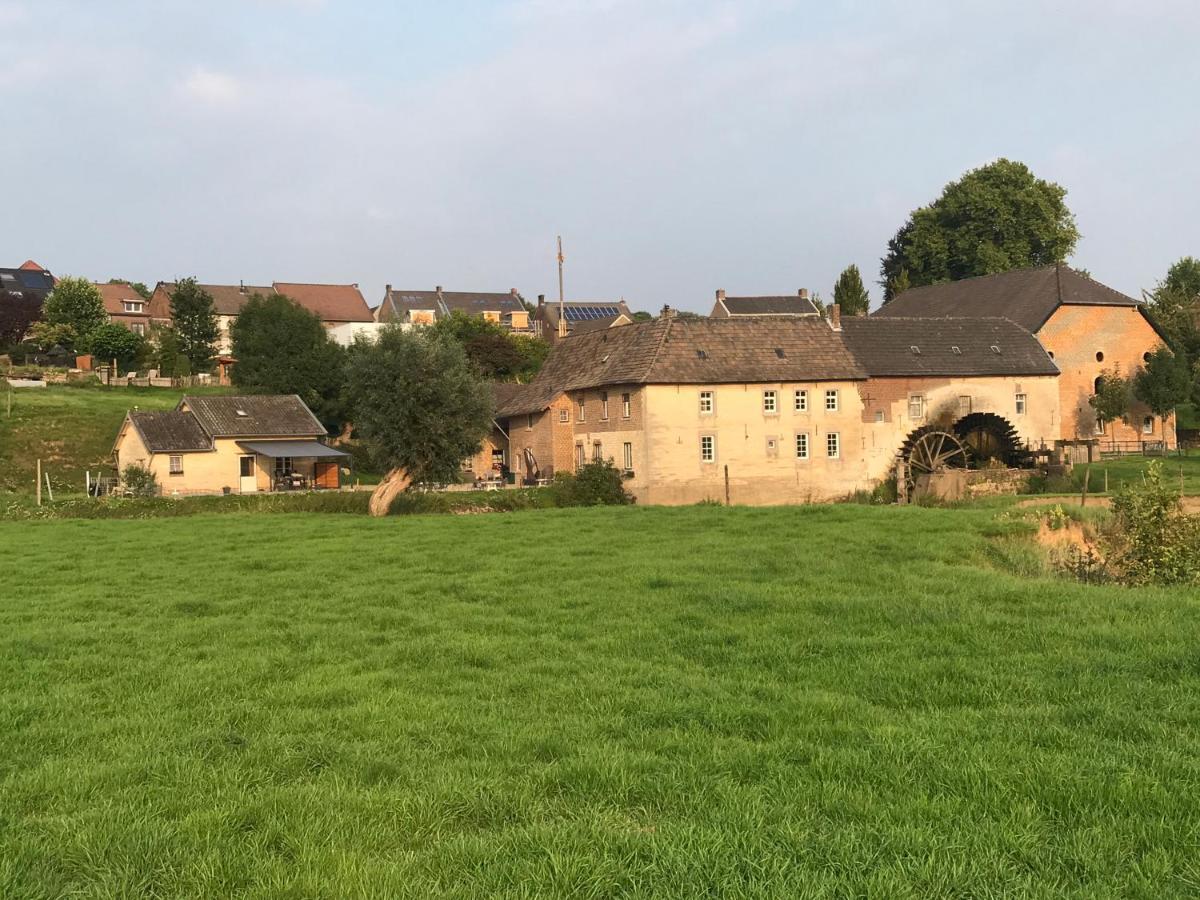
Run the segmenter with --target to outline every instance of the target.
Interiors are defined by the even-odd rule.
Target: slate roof
[[[874,312],[874,317],[959,317],[998,316],[1010,319],[1035,334],[1060,305],[1080,305],[1134,307],[1144,311],[1143,304],[1078,272],[1066,265],[1050,265],[908,289]]]
[[[132,411],[127,415],[139,434],[150,453],[167,453],[211,450],[212,446],[211,438],[201,427],[197,419],[190,412],[176,411]]]
[[[373,320],[372,314],[364,298],[356,284],[341,285],[330,284],[288,283],[275,282],[273,286],[276,293],[285,295],[320,317],[322,321],[351,322],[368,322]]]
[[[390,308],[393,315],[401,319],[406,312],[414,310],[433,310],[438,317],[445,316],[456,310],[472,316],[490,312],[508,313],[525,311],[517,294],[511,291],[503,293],[406,290],[391,289],[386,292],[383,305]]]
[[[819,316],[818,310],[809,298],[796,295],[785,295],[783,296],[727,296],[719,301],[731,316],[791,315],[796,316]]]
[[[322,436],[328,433],[298,395],[259,395],[242,397],[220,396],[184,396],[177,408],[189,410],[207,434],[220,437],[255,437]]]
[[[842,319],[842,330],[847,345],[870,377],[921,377],[934,376],[961,377],[1058,375],[1059,369],[1033,334],[1010,320],[1002,318],[946,318],[855,317]]]

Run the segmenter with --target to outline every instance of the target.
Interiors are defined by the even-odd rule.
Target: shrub
[[[1179,492],[1171,488],[1164,479],[1161,461],[1153,461],[1147,466],[1144,482],[1123,487],[1114,497],[1112,507],[1114,517],[1108,535],[1112,548],[1110,559],[1119,571],[1121,580],[1129,584],[1184,584],[1200,582],[1200,517],[1187,515],[1182,511]]]
[[[635,499],[624,489],[622,473],[608,460],[594,460],[579,467],[576,473],[558,472],[550,489],[556,500],[556,505],[564,507],[578,506],[625,505],[633,503]]]
[[[157,495],[158,489],[156,477],[151,470],[135,464],[130,464],[124,468],[121,478],[122,484],[131,495],[137,497],[152,497]]]

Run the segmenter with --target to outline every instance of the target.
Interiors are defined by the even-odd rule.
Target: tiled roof
[[[726,296],[720,301],[731,316],[788,315],[818,316],[818,311],[815,306],[808,298],[797,295],[788,296]]]
[[[176,411],[133,411],[129,413],[130,420],[141,436],[146,447],[151,453],[204,451],[212,449],[212,440],[201,427],[195,416],[188,412]]]
[[[1060,305],[1099,305],[1143,308],[1143,304],[1064,265],[1049,265],[908,289],[873,314],[878,317],[961,317],[998,316],[1010,319],[1035,334]]]
[[[542,401],[542,390],[531,384],[501,383],[493,383],[492,387],[496,418],[500,418],[540,411],[549,405],[549,401]]]
[[[106,312],[112,315],[122,315],[126,316],[149,315],[145,299],[127,283],[117,284],[96,284],[104,304]],[[127,312],[123,305],[125,301],[143,304],[141,312]]]
[[[372,321],[372,315],[357,285],[313,284],[274,282],[275,291],[288,297],[320,317],[323,321],[350,322],[363,322]]]
[[[209,293],[213,297],[214,309],[216,315],[237,316],[247,301],[254,295],[270,296],[274,291],[272,286],[230,285],[198,284],[197,286]],[[176,283],[163,282],[159,285],[166,293],[168,297],[175,289]],[[169,309],[164,313],[169,316]]]
[[[1059,370],[1033,334],[1010,320],[1001,318],[911,318],[889,317],[867,318],[854,317],[842,319],[842,329],[848,346],[870,377],[916,377],[935,376],[958,377],[1058,375]]]
[[[486,312],[511,313],[524,311],[524,307],[516,294],[512,292],[497,293],[429,291],[392,289],[385,294],[384,305],[390,307],[395,315],[400,316],[411,310],[433,310],[439,317],[457,310],[469,315],[480,315]]]
[[[320,436],[328,433],[298,395],[259,395],[241,397],[219,396],[183,396],[178,408],[189,410],[195,417],[204,431],[215,436],[257,437]]]

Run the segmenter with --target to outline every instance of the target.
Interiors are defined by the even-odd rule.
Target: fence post
[[[728,464],[724,464],[724,477],[725,499],[726,506],[730,506],[730,494],[729,471]]]
[[[38,459],[36,463],[36,477],[35,481],[36,485],[36,503],[39,508],[42,504],[41,497],[42,492],[41,487],[41,476],[42,472],[40,459]]]

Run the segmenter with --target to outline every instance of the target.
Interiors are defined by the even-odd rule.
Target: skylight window
[[[1001,354],[1001,348],[997,345],[991,345],[990,349],[993,353],[998,355]]]
[[[237,409],[235,414],[239,417],[245,417],[248,415],[245,411],[241,409]]]
[[[961,355],[961,351],[960,347],[956,345],[952,345],[951,349],[953,354],[957,355]]]

